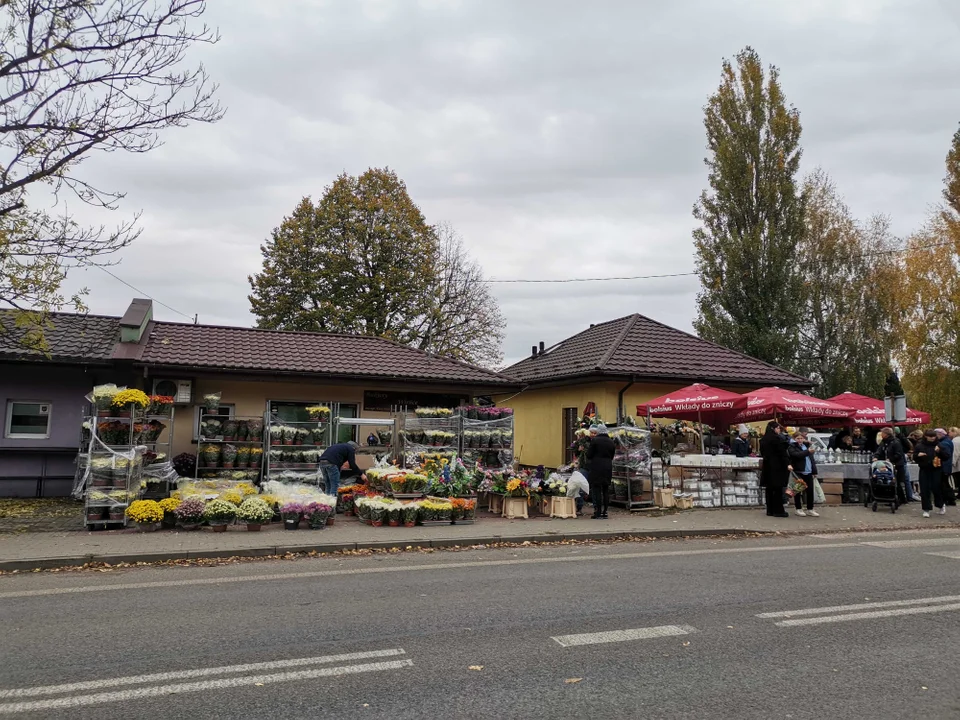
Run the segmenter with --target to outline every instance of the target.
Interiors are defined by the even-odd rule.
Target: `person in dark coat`
[[[817,468],[815,458],[815,450],[802,432],[796,432],[787,450],[791,466],[795,469],[796,474],[808,485],[802,496],[799,494],[795,495],[795,501],[796,515],[802,516],[820,517],[814,509],[815,494],[814,489],[814,478],[817,473]],[[803,502],[804,498],[806,502],[806,511],[803,510]]]
[[[867,449],[868,439],[863,430],[860,426],[854,426],[852,436],[852,445],[855,450],[864,451]]]
[[[735,457],[740,458],[750,457],[752,451],[749,440],[749,430],[746,425],[740,425],[738,429],[738,436],[733,440],[732,449]]]
[[[938,508],[939,514],[945,514],[945,508],[942,495],[942,470],[940,465],[936,463],[938,442],[937,435],[934,430],[928,429],[914,447],[914,460],[918,464],[920,473],[920,488],[923,517],[928,518],[934,506]],[[931,495],[933,500],[931,504]]]
[[[897,484],[898,495],[903,503],[915,502],[912,487],[907,477],[907,455],[901,442],[897,437],[892,428],[886,427],[879,431],[883,439],[880,445],[874,454],[875,459],[889,462],[894,467]]]
[[[787,452],[788,440],[782,433],[782,426],[777,421],[770,421],[767,426],[766,431],[760,442],[760,451],[762,459],[761,481],[765,488],[766,510],[768,516],[783,518],[790,517],[784,510],[783,492],[787,485],[790,471],[793,469],[790,463]]]
[[[609,436],[607,426],[601,425],[596,428],[597,434],[592,439],[586,451],[586,457],[589,463],[589,478],[590,494],[593,499],[594,509],[593,519],[608,519],[608,510],[613,468],[613,461],[616,451],[615,444]]]
[[[937,455],[941,461],[941,469],[942,473],[941,484],[941,492],[946,505],[956,505],[956,496],[950,484],[950,480],[953,472],[953,464],[954,446],[953,441],[945,429],[941,428],[935,430],[938,439],[937,450]]]

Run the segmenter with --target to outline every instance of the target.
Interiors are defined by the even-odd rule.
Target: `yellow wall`
[[[215,379],[199,378],[194,383],[194,398],[199,406],[204,394],[221,391],[221,402],[225,405],[234,405],[236,417],[263,417],[269,401],[346,403],[357,404],[364,418],[390,417],[389,413],[368,412],[363,410],[363,389],[380,389],[374,387],[366,388],[355,386],[329,386],[290,382],[223,381]],[[174,456],[184,452],[197,453],[197,444],[193,441],[194,421],[197,406],[190,407],[178,406],[176,410],[172,451]],[[373,456],[358,453],[358,465],[363,469],[373,464]],[[371,428],[361,427],[357,430],[359,440],[362,445]]]
[[[514,408],[515,424],[515,449],[518,462],[524,465],[543,465],[555,468],[563,463],[563,408],[576,407],[579,417],[589,402],[594,402],[601,417],[610,424],[616,422],[618,393],[628,383],[619,381],[593,383],[526,390],[515,396],[494,396],[497,405]],[[624,393],[623,407],[625,415],[636,416],[636,405],[691,384],[687,382],[674,384],[636,383]],[[745,392],[747,388],[721,385],[719,387],[736,392]],[[638,424],[644,419],[637,418]]]

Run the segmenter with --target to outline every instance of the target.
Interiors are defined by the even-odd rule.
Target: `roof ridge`
[[[612,357],[615,352],[619,349],[620,345],[636,324],[640,317],[639,313],[635,313],[626,317],[630,319],[626,324],[616,340],[602,357],[596,368],[602,370]]]
[[[792,376],[807,383],[811,382],[809,378],[805,378],[793,372],[777,366],[742,352],[708,340],[680,329],[665,324],[649,317],[637,314],[648,321],[655,324],[712,346],[735,354],[752,361],[766,366],[767,367]]]
[[[542,355],[536,357],[542,357],[559,347],[574,340],[582,335],[605,325],[610,325],[631,317],[631,315],[621,317],[599,323],[594,323],[577,333],[555,343],[546,349]],[[527,362],[531,362],[534,358],[528,356],[501,371],[501,373],[505,373],[511,369]]]

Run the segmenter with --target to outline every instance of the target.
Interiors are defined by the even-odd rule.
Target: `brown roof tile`
[[[548,349],[543,356],[528,358],[504,370],[504,374],[528,383],[548,382],[592,375],[636,376],[640,378],[740,383],[752,385],[777,385],[787,387],[809,387],[813,384],[807,379],[743,354],[701,339],[638,314],[634,314],[594,326]]]
[[[341,377],[363,377],[404,380],[409,379],[489,386],[516,385],[515,381],[498,373],[446,358],[436,356],[378,337],[155,322],[139,361],[147,365]]]
[[[1,310],[0,315],[0,359],[41,362],[78,362],[88,364],[109,362],[115,344],[119,339],[119,318],[115,317],[84,314],[52,313],[48,316],[50,326],[43,331],[48,347],[49,358],[44,353],[28,349],[20,344],[25,332],[15,326],[16,314],[11,310]]]

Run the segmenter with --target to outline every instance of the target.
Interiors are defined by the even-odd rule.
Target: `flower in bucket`
[[[205,504],[202,499],[195,497],[190,497],[181,501],[177,507],[173,511],[176,518],[182,525],[195,525],[199,524],[204,520],[205,508]]]
[[[126,511],[126,515],[131,521],[144,524],[156,523],[162,521],[163,517],[163,510],[158,502],[151,500],[137,500],[130,504]]]
[[[273,517],[273,510],[271,506],[261,498],[256,496],[250,496],[245,499],[240,506],[237,512],[237,518],[242,522],[248,524],[261,524],[268,523]]]
[[[237,506],[231,502],[218,497],[205,505],[204,518],[212,525],[225,525],[231,523],[235,518],[237,514]]]
[[[112,399],[112,407],[117,408],[123,408],[131,404],[137,405],[141,409],[149,406],[150,402],[149,397],[143,391],[136,389],[127,389],[117,392]]]

